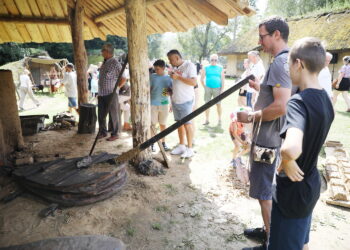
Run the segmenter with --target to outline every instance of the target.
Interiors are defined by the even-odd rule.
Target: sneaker
[[[261,242],[265,242],[267,239],[267,237],[266,232],[264,228],[256,228],[252,229],[245,229],[244,231],[244,235],[248,238],[254,239]]]
[[[241,250],[267,250],[267,246],[265,242],[264,244],[263,244],[259,246],[251,247],[244,248]]]
[[[220,121],[219,119],[217,126],[217,127],[221,127],[222,125],[221,119]]]
[[[207,122],[203,123],[204,126],[208,126],[209,125],[209,121],[205,121]]]
[[[162,145],[165,151],[170,151],[170,148],[167,146],[165,142],[162,142]]]
[[[190,158],[194,156],[194,152],[192,148],[186,148],[186,150],[181,156],[181,158]]]
[[[181,145],[181,144],[179,145],[174,149],[171,151],[171,154],[174,155],[179,155],[183,154],[186,150],[186,149],[185,145]]]
[[[152,153],[153,152],[155,152],[156,151],[153,143],[151,146]]]

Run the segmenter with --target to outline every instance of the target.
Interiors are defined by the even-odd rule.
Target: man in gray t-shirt
[[[278,17],[274,17],[262,22],[259,26],[259,42],[265,52],[272,55],[274,59],[268,70],[261,85],[258,81],[250,81],[249,85],[260,93],[254,108],[255,112],[239,112],[237,115],[238,120],[245,123],[254,122],[254,131],[252,147],[252,153],[255,145],[265,148],[276,149],[276,158],[272,164],[265,163],[251,157],[251,167],[249,176],[250,180],[250,190],[249,195],[258,200],[260,205],[265,228],[248,229],[243,233],[248,237],[257,238],[264,241],[268,238],[270,227],[270,220],[272,205],[272,184],[278,160],[279,149],[281,145],[281,141],[279,133],[283,123],[287,102],[291,95],[292,84],[289,76],[288,57],[288,48],[287,44],[289,32],[288,24],[282,19]],[[264,245],[254,249],[267,249],[264,242]],[[261,119],[261,125],[258,129]]]

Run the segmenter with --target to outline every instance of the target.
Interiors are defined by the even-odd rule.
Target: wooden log
[[[150,137],[150,92],[149,85],[146,84],[149,80],[148,64],[147,39],[145,31],[146,29],[146,0],[127,0],[125,6],[128,42],[128,54],[130,69],[131,95],[131,114],[133,130],[133,145],[135,148]],[[149,149],[139,153],[132,162],[137,165],[141,162],[152,158]]]
[[[122,7],[117,8],[106,13],[100,15],[95,18],[95,21],[96,23],[101,22],[108,19],[112,18],[117,17],[117,16],[125,13],[125,6],[120,6]],[[146,2],[146,6],[144,6],[144,8],[150,6],[151,6],[160,2],[166,1],[164,0],[147,0]]]
[[[97,116],[96,113],[96,105],[92,104],[81,104],[79,110],[79,116],[78,133],[83,134],[91,134],[95,133],[96,127]]]
[[[75,67],[77,72],[78,98],[79,105],[84,103],[88,103],[87,75],[87,55],[84,43],[83,32],[84,24],[83,26],[84,14],[84,4],[85,0],[77,0],[72,2],[75,4],[74,9],[71,3],[67,4],[68,8],[68,16],[71,29]]]
[[[1,109],[0,116],[0,122],[1,126],[0,133],[0,147],[2,152],[0,152],[0,162],[6,163],[6,160],[9,153],[16,149],[22,148],[24,147],[24,143],[22,135],[21,125],[18,113],[18,109],[16,97],[16,93],[15,86],[13,81],[12,72],[9,70],[0,70],[0,105]]]
[[[220,25],[227,25],[228,23],[228,18],[227,14],[223,12],[210,3],[209,1],[205,0],[187,0],[185,1],[188,6],[201,13],[205,16],[212,20],[216,23]]]

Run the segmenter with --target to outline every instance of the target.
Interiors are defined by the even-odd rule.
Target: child
[[[242,163],[241,158],[241,156],[249,152],[249,137],[245,130],[245,126],[249,125],[248,124],[244,124],[240,122],[237,121],[237,112],[232,112],[230,116],[231,120],[229,130],[232,141],[234,144],[233,155],[233,159],[231,162],[233,167],[234,167],[238,166],[236,165]]]
[[[308,249],[308,245],[312,213],[320,194],[320,177],[317,168],[318,155],[326,138],[334,117],[334,113],[331,102],[326,92],[318,83],[318,75],[324,66],[326,53],[320,41],[314,38],[303,38],[295,43],[290,52],[289,59],[289,69],[292,82],[300,88],[300,92],[292,96],[287,105],[286,122],[281,131],[281,137],[285,139],[281,148],[281,162],[276,179],[277,184],[275,188],[271,218],[271,227],[268,250],[297,250]]]
[[[151,99],[151,123],[154,128],[158,122],[162,132],[166,127],[167,118],[169,113],[169,99],[168,95],[169,89],[172,85],[172,81],[169,75],[165,75],[165,62],[162,60],[156,60],[153,65],[155,73],[150,75]],[[162,144],[166,152],[170,150],[166,145],[164,137],[162,140]],[[155,151],[153,144],[152,146],[152,151]]]
[[[78,108],[77,97],[78,93],[77,86],[77,76],[75,71],[74,70],[74,65],[70,63],[68,63],[65,68],[64,77],[61,84],[65,86],[65,93],[68,98],[68,105],[69,111],[67,112],[73,113],[73,109],[74,110],[78,113]]]

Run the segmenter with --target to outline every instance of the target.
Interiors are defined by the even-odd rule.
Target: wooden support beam
[[[24,147],[24,143],[22,135],[21,125],[18,110],[16,95],[15,85],[13,79],[12,72],[9,70],[0,70],[0,104],[1,108],[0,117],[0,167],[4,164],[8,164],[7,158],[11,152],[17,149],[20,149]]]
[[[209,18],[211,20],[220,25],[227,25],[228,23],[228,18],[227,14],[223,12],[210,3],[206,0],[186,0],[185,2],[188,6],[201,13],[205,16]]]
[[[128,44],[128,55],[130,68],[131,96],[131,113],[133,132],[133,146],[136,147],[145,141],[150,137],[150,128],[151,124],[150,117],[150,90],[149,85],[144,83],[149,82],[148,61],[148,51],[146,28],[146,0],[127,0],[125,7]],[[146,150],[139,153],[134,160],[134,164],[137,165],[141,162],[152,158],[149,150]]]
[[[79,105],[81,104],[88,103],[87,75],[87,63],[88,63],[86,50],[85,48],[83,34],[84,4],[85,0],[76,0],[74,3],[74,9],[72,5],[68,4],[68,14],[72,37],[73,49],[75,67],[77,74],[78,96],[78,101]]]
[[[94,20],[96,23],[101,22],[104,20],[112,18],[125,13],[125,5],[118,8],[103,14],[96,17],[95,18]],[[160,2],[164,1],[166,0],[147,0],[145,6],[147,7],[156,4]]]
[[[45,24],[64,25],[69,25],[69,23],[68,19],[64,18],[56,18],[52,17],[48,18],[44,17],[32,17],[20,16],[0,15],[0,22],[16,23],[21,24],[25,23],[28,24]]]

